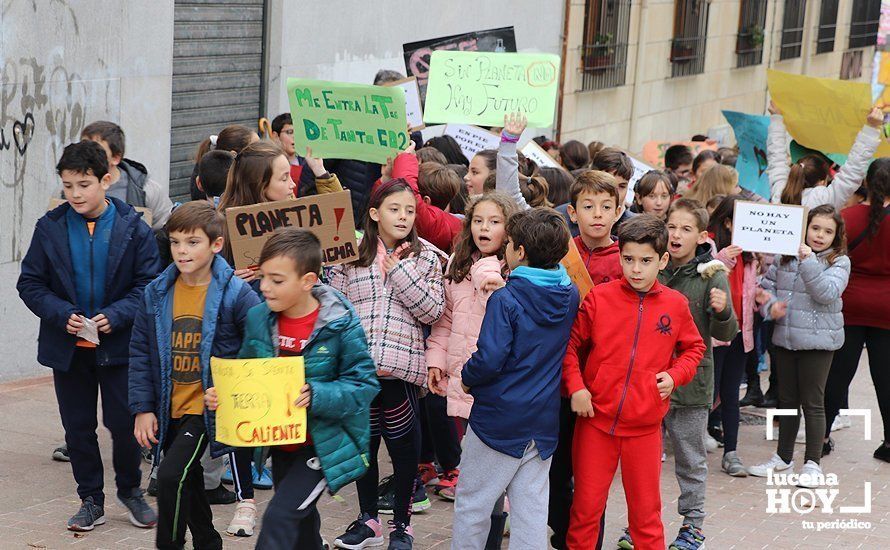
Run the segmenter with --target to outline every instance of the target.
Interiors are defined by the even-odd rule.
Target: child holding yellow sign
[[[275,493],[265,512],[257,548],[321,548],[320,519],[316,504],[325,488],[333,493],[365,474],[369,464],[370,404],[379,391],[375,368],[358,315],[343,295],[318,281],[322,260],[321,243],[315,235],[305,229],[281,228],[264,245],[259,259],[260,289],[266,301],[252,308],[247,315],[244,342],[239,354],[240,358],[261,358],[299,355],[303,357],[306,382],[293,405],[308,409],[308,436],[305,443],[272,447],[272,468]],[[205,396],[209,410],[217,409],[218,397],[215,388],[208,388]]]

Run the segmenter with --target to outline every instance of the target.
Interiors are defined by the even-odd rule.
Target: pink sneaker
[[[413,529],[410,525],[406,525],[390,521],[389,524],[390,529],[389,536],[390,540],[388,550],[412,550],[414,537]]]
[[[334,546],[340,548],[351,550],[361,550],[369,547],[382,546],[384,542],[383,531],[382,525],[377,518],[372,518],[369,514],[365,513],[359,516],[357,520],[350,524],[345,533],[341,535],[334,540]]]

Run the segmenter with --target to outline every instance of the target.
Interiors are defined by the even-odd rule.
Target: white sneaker
[[[718,442],[709,434],[705,434],[705,444],[707,453],[712,453],[716,451],[719,447]]]
[[[831,431],[836,431],[847,428],[851,428],[851,420],[849,416],[845,415],[837,415],[834,420],[831,427]]]
[[[799,478],[798,487],[813,489],[820,487],[823,484],[824,480],[823,472],[820,465],[811,460],[807,460],[803,467]]]
[[[777,454],[773,454],[769,461],[758,465],[749,467],[747,472],[751,475],[757,477],[768,477],[770,471],[779,472],[787,470],[793,467],[793,461],[789,463],[785,463]]]
[[[257,511],[255,502],[246,500],[237,503],[234,516],[226,530],[229,535],[243,537],[248,537],[253,535],[256,522]]]

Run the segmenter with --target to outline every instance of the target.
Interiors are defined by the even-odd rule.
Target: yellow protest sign
[[[869,83],[817,78],[768,70],[768,83],[770,96],[782,112],[787,130],[799,144],[826,153],[847,154],[854,143],[856,135],[866,122],[866,117],[872,108],[871,87]],[[890,145],[882,142],[875,156],[890,156]]]
[[[241,447],[267,446],[302,443],[306,441],[307,425],[306,409],[293,407],[305,380],[303,357],[296,356],[258,359],[229,359],[211,358],[211,367],[214,385],[217,391],[219,404],[216,413],[216,440],[223,444]]]

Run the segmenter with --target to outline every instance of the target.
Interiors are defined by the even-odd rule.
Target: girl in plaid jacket
[[[411,548],[413,533],[409,525],[411,502],[420,449],[420,428],[417,415],[418,390],[427,380],[423,326],[433,324],[443,313],[445,301],[442,274],[443,262],[448,258],[431,244],[418,238],[415,230],[416,200],[408,183],[401,179],[393,179],[379,185],[371,194],[364,236],[359,246],[359,259],[351,264],[334,266],[329,272],[330,285],[345,294],[360,315],[382,389],[371,405],[371,431],[370,466],[367,474],[356,482],[361,514],[334,543],[341,548],[360,548],[383,543],[383,530],[378,518],[377,485],[379,476],[377,454],[382,437],[393,462],[394,517],[390,524],[390,548]]]

